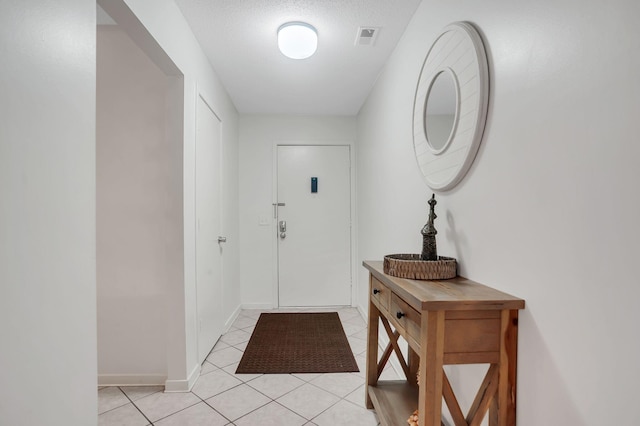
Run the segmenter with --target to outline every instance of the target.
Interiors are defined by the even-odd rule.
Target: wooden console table
[[[442,398],[449,408],[455,426],[480,425],[488,411],[490,426],[510,426],[516,424],[516,381],[518,310],[524,308],[524,300],[461,277],[445,280],[420,281],[397,278],[383,273],[383,261],[366,261],[362,263],[370,272],[370,286],[368,332],[366,406],[375,409],[383,426],[403,426],[414,410],[419,409],[419,426],[441,426]],[[443,369],[444,364],[490,364],[487,373],[466,416],[462,413],[450,383]],[[395,381],[379,381],[380,374],[394,351],[397,355],[407,380]],[[378,352],[378,335],[380,322],[391,340],[379,358]],[[407,360],[402,356],[398,341],[401,335],[409,344]],[[419,370],[420,387],[416,383],[416,374]]]

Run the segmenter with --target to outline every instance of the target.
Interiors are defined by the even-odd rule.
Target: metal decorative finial
[[[428,202],[430,209],[428,221],[422,229],[423,241],[423,247],[421,255],[421,260],[438,260],[436,238],[437,231],[434,226],[434,221],[437,217],[434,210],[437,203],[435,199],[435,194],[432,194],[432,198]]]

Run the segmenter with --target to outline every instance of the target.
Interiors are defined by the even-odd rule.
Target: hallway
[[[223,335],[203,364],[201,376],[190,393],[164,393],[162,386],[138,387],[103,387],[98,391],[99,421],[100,426],[118,425],[137,426],[155,425],[162,426],[222,426],[231,425],[246,426],[258,424],[262,426],[292,426],[305,425],[332,426],[349,425],[374,426],[378,424],[374,412],[364,409],[364,397],[366,337],[366,324],[356,308],[341,308],[337,310],[360,370],[358,373],[320,374],[258,375],[251,374],[237,375],[235,371],[261,312],[303,312],[336,311],[336,309],[284,309],[267,311],[253,310],[243,310],[227,333]],[[382,376],[387,379],[397,378],[395,371],[388,366]]]

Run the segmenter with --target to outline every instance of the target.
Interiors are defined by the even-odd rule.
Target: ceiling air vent
[[[359,27],[355,43],[355,45],[366,45],[370,46],[374,45],[375,41],[380,30],[380,27]]]

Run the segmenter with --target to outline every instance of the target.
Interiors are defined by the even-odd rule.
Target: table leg
[[[366,379],[365,390],[366,399],[365,402],[367,409],[373,409],[373,405],[368,390],[368,386],[376,386],[378,379],[378,343],[379,323],[380,313],[378,309],[369,298],[368,326],[367,343]]]
[[[420,359],[419,419],[419,425],[424,426],[441,426],[443,379],[444,337],[444,329],[445,315],[444,311],[429,311],[422,314],[421,325],[421,351],[423,355]]]
[[[491,409],[498,411],[497,416],[490,414],[490,418],[497,419],[498,426],[515,426],[516,422],[517,356],[518,314],[518,310],[503,310],[501,313],[501,337],[500,360],[500,370],[499,385],[497,395],[497,406],[493,403]]]

